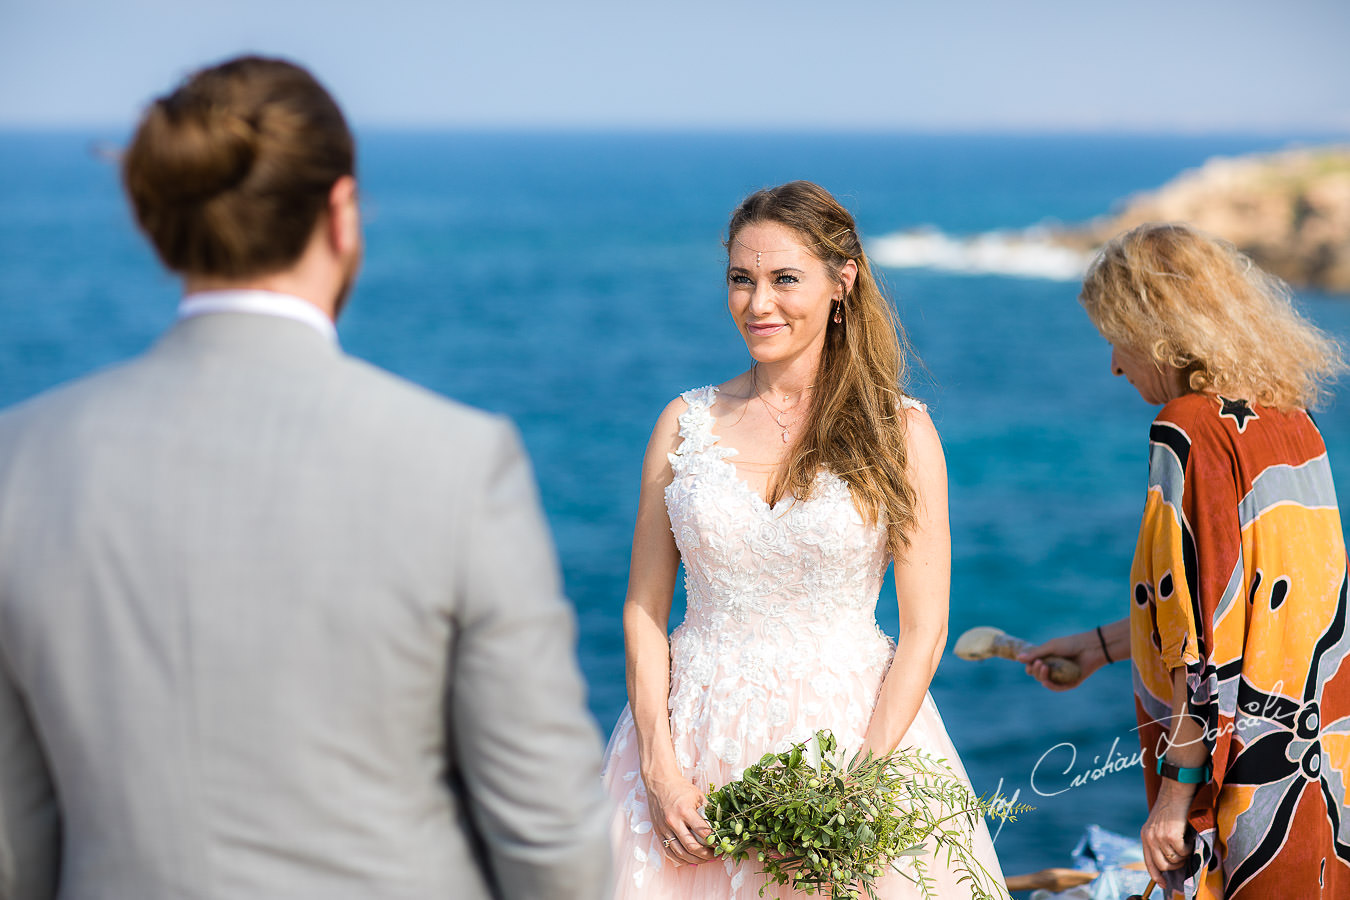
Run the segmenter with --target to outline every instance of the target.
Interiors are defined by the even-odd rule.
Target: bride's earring
[[[836,303],[836,308],[833,317],[833,322],[836,324],[841,324],[843,320],[842,312],[843,306],[843,301],[839,299]]]

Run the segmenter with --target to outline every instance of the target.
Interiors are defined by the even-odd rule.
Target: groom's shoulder
[[[67,425],[79,418],[82,411],[98,411],[108,390],[135,378],[134,366],[138,358],[134,356],[47,388],[0,410],[0,445],[6,440],[41,429]]]
[[[478,409],[460,401],[443,395],[358,358],[343,357],[341,365],[345,382],[343,386],[349,393],[351,402],[382,418],[393,420],[402,420],[421,429],[445,429],[455,432],[490,432],[500,429],[505,419],[501,416]]]

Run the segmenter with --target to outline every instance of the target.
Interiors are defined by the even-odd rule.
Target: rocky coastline
[[[1185,171],[1160,188],[1127,198],[1115,212],[1081,225],[1052,228],[1037,235],[1067,249],[1089,252],[1120,232],[1145,222],[1182,221],[1232,242],[1259,265],[1296,287],[1350,294],[1350,146],[1320,146],[1232,158],[1213,158],[1197,169]]]

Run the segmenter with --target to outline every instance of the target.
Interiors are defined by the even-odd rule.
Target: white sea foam
[[[1054,243],[1044,231],[1033,229],[1021,231],[993,231],[969,237],[948,235],[934,228],[923,228],[896,233],[871,240],[868,245],[869,257],[878,265],[895,268],[924,268],[966,274],[986,274],[1068,281],[1080,280],[1093,255]]]

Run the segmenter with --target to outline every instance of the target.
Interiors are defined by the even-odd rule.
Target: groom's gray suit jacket
[[[608,863],[606,816],[599,783],[600,748],[574,658],[574,628],[526,459],[509,424],[434,396],[346,356],[304,324],[262,315],[215,314],[178,322],[145,356],[0,413],[0,898],[85,900],[431,898],[592,898],[602,896]]]

